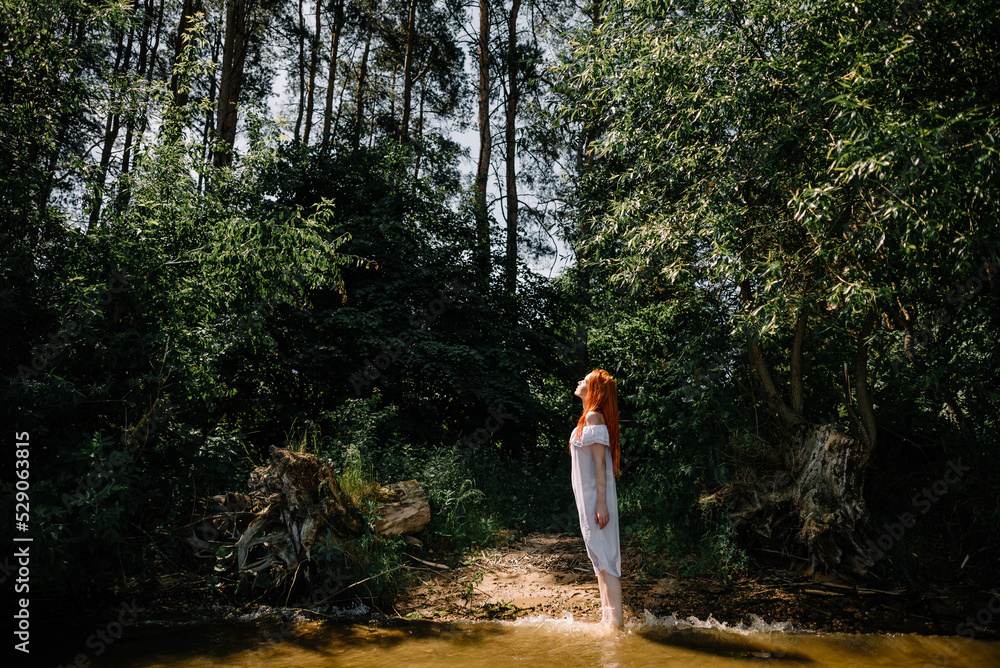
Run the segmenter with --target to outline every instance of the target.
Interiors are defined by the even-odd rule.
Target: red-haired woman
[[[572,482],[581,529],[588,553],[597,575],[602,603],[602,620],[620,628],[623,624],[622,592],[620,583],[621,567],[617,502],[615,479],[619,471],[619,435],[616,382],[604,369],[596,369],[586,376],[578,385],[574,393],[583,400],[584,409],[570,440],[570,451],[572,458]]]

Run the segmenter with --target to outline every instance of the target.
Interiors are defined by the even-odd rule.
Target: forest
[[[1000,585],[1000,432],[998,258],[1000,251],[1000,6],[990,0],[757,0],[476,0],[0,0],[0,392],[6,435],[4,536],[32,536],[32,596],[79,602],[153,591],[164,574],[187,573],[218,600],[286,599],[303,582],[343,591],[387,610],[404,582],[406,552],[432,562],[460,558],[505,537],[538,532],[577,534],[566,442],[582,408],[572,389],[589,371],[603,367],[617,380],[623,454],[618,489],[622,539],[641,553],[638,576],[752,577],[767,556],[785,555],[807,572],[880,587],[975,581],[985,591]],[[312,455],[329,467],[353,530],[318,532],[303,574],[234,567],[231,545],[185,539],[215,495],[247,493],[252,470],[267,464],[275,448]],[[375,534],[379,485],[415,479],[427,495],[432,517],[414,545]]]

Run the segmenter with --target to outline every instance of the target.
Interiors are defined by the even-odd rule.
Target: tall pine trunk
[[[304,20],[303,6],[304,0],[298,0],[298,40],[299,44],[298,67],[298,85],[299,97],[297,107],[297,117],[294,132],[295,141],[300,139],[305,106],[306,81],[305,70],[305,36],[306,30]]]
[[[175,41],[174,58],[174,67],[179,63],[186,42],[186,38],[194,23],[194,17],[202,8],[202,0],[184,0],[178,30]],[[179,91],[179,79],[176,71],[172,73],[170,85],[177,105],[182,106],[186,105],[188,100],[188,91]]]
[[[424,115],[424,109],[425,91],[423,82],[421,79],[420,90],[420,99],[417,126],[417,144],[415,153],[414,170],[413,180],[418,180],[420,171],[421,155],[423,149],[421,140],[423,135]]]
[[[505,276],[506,280],[506,291],[510,296],[516,292],[517,276],[518,216],[519,205],[516,174],[516,125],[519,94],[517,77],[518,67],[516,47],[518,14],[521,0],[513,0],[508,20],[508,37],[507,60],[508,92],[506,111],[506,125],[505,129],[506,151],[506,197],[507,203]]]
[[[353,139],[353,149],[357,151],[360,144],[360,140],[364,118],[364,94],[366,82],[371,39],[372,35],[372,22],[369,17],[366,21],[366,32],[365,45],[359,71],[357,86],[355,113],[355,125]]]
[[[412,65],[415,35],[416,11],[416,0],[410,0],[407,24],[407,38],[403,68],[403,105],[399,136],[399,143],[405,143],[409,141],[409,127],[411,111]]]
[[[217,168],[232,164],[232,155],[238,118],[237,113],[237,106],[243,83],[247,41],[246,22],[248,7],[248,0],[227,0],[226,28],[223,51],[223,63],[219,87],[218,124],[218,139],[225,147],[215,153],[214,163]]]
[[[94,186],[88,225],[88,230],[94,229],[99,225],[106,183],[112,155],[119,134],[121,122],[121,114],[115,111],[116,100],[121,94],[112,86],[109,101],[111,109],[106,120],[105,128],[104,143]],[[123,72],[127,72],[130,65],[132,46],[134,39],[134,25],[128,29],[128,38],[126,43],[124,31],[119,37],[114,67],[112,71],[115,77]]]
[[[322,0],[316,0],[315,11],[315,34],[312,43],[309,72],[307,105],[305,116],[305,127],[303,135],[303,143],[308,145],[311,132],[314,104],[316,76],[319,64],[319,50],[321,42],[321,14]]]
[[[205,110],[205,121],[202,136],[202,159],[207,161],[211,157],[212,135],[215,119],[214,111],[218,94],[218,82],[215,73],[218,69],[214,67],[209,77],[209,104]],[[213,65],[217,65],[222,47],[222,30],[215,30],[211,45],[211,58]],[[198,184],[198,191],[203,193],[206,187],[204,171],[199,171]]]
[[[492,148],[492,142],[489,113],[490,79],[489,66],[490,9],[489,0],[479,0],[479,77],[478,100],[478,119],[480,146],[475,181],[475,210],[477,237],[477,251],[481,285],[484,291],[489,284],[490,270],[490,231],[487,198],[487,190]]]
[[[43,163],[42,178],[35,200],[38,211],[44,211],[51,196],[54,185],[55,174],[67,135],[67,130],[70,120],[71,112],[64,107],[59,116],[58,131],[55,142],[48,146],[43,146],[43,142],[32,142],[29,164]],[[74,40],[77,49],[83,49],[86,36],[86,29],[88,22],[82,19],[78,19],[74,13],[67,21],[66,35]],[[82,61],[78,60],[70,76],[70,80],[76,80],[80,75],[83,69]]]
[[[333,100],[338,64],[340,34],[343,26],[343,0],[338,0],[334,10],[334,17],[332,27],[330,55],[330,65],[326,90],[326,102],[324,114],[324,121],[322,142],[323,146],[328,145],[332,127],[331,122],[333,115]]]
[[[145,107],[141,114],[134,121],[130,119],[127,129],[123,153],[122,168],[119,180],[119,191],[116,197],[116,208],[120,211],[126,209],[130,200],[130,191],[126,177],[132,169],[133,122],[138,124],[137,132],[140,136],[144,133],[148,123]],[[144,76],[148,85],[150,85],[156,65],[165,12],[164,11],[165,0],[160,0],[156,21],[156,27],[153,33],[153,43],[147,54],[140,50],[140,76]]]
[[[149,44],[150,34],[154,17],[153,10],[153,0],[147,0],[143,10],[142,31],[140,42],[136,74],[140,77],[145,77],[149,56]],[[136,119],[130,115],[126,122],[126,130],[122,156],[121,177],[126,176],[130,169],[130,158]],[[160,0],[160,8],[161,18],[164,0]]]

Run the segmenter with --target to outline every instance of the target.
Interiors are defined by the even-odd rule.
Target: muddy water
[[[649,617],[616,633],[591,623],[535,618],[509,622],[466,622],[454,624],[423,622],[360,624],[304,622],[281,625],[256,620],[146,628],[123,639],[92,665],[96,668],[197,668],[214,667],[241,668],[424,667],[443,668],[531,666],[682,667],[802,666],[857,667],[861,666],[985,668],[1000,668],[1000,644],[960,638],[927,637],[915,635],[849,635],[800,632],[782,625],[757,624],[734,628],[712,622]]]

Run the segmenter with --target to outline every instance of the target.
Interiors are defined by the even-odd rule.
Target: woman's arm
[[[610,519],[606,501],[606,482],[605,445],[598,443],[592,443],[589,448],[594,461],[596,481],[596,493],[595,520],[598,525],[599,529],[603,529],[608,523]],[[585,416],[586,425],[590,426],[606,424],[604,417],[600,412],[592,411]]]
[[[589,447],[593,459],[596,479],[596,491],[595,520],[599,529],[603,529],[608,523],[610,519],[606,501],[606,484],[605,445],[598,443],[592,443]]]
[[[596,481],[596,493],[595,520],[600,530],[608,524],[610,518],[606,502],[606,482],[605,445],[598,443],[594,443],[589,446],[594,462]],[[593,411],[586,414],[586,424],[589,426],[605,424],[604,416],[599,412]]]

